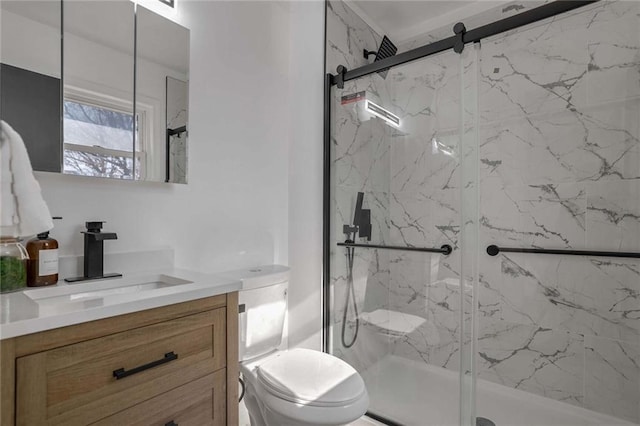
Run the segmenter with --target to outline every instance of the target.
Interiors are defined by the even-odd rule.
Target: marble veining
[[[585,372],[585,401],[586,405],[598,411],[631,420],[636,422],[640,414],[640,407],[637,396],[639,382],[637,373],[640,368],[640,344],[636,344],[589,336],[585,338],[585,360],[589,367]]]
[[[583,404],[582,385],[582,374],[584,370],[583,357],[583,340],[581,336],[557,331],[545,327],[514,324],[502,321],[486,323],[485,333],[478,340],[478,350],[480,369],[480,377],[509,386],[580,406]]]

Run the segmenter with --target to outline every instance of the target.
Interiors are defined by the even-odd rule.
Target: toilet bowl
[[[319,351],[298,348],[289,350],[282,350],[281,345],[286,311],[289,269],[279,264],[229,272],[223,275],[242,281],[242,287],[239,293],[239,339],[240,369],[245,385],[245,402],[252,426],[295,426],[316,425],[335,426],[348,424],[364,415],[368,408],[369,400],[364,381],[354,368],[337,357]]]

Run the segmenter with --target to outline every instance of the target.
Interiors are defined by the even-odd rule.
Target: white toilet
[[[287,305],[287,295],[289,268],[277,264],[252,269],[233,271],[224,275],[243,281],[242,289],[239,293],[239,348],[240,368],[245,384],[244,400],[253,426],[345,425],[361,417],[368,409],[369,399],[363,380],[356,370],[340,359],[322,352],[307,349],[277,350],[281,343]]]

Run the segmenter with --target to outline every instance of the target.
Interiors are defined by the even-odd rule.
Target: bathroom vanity
[[[0,425],[124,425],[235,425],[238,421],[238,291],[240,283],[210,276],[184,272],[185,280],[162,274],[130,276],[123,279],[30,290],[1,296],[3,304],[0,349],[0,372],[1,388]]]

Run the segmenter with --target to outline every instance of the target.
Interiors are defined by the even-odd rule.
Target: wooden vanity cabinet
[[[0,341],[0,380],[2,385],[0,425],[141,425],[217,426],[237,424],[238,385],[237,292],[89,322]]]

